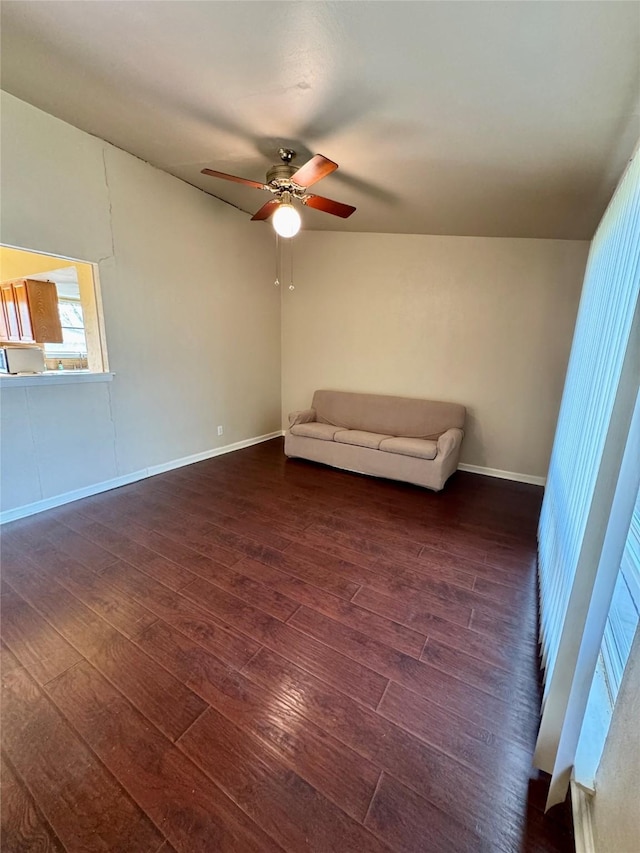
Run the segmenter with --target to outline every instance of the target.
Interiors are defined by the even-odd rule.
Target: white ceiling
[[[340,163],[340,170],[314,187],[314,191],[358,207],[356,214],[346,221],[306,208],[303,213],[305,227],[315,229],[520,237],[590,238],[640,133],[640,4],[636,2],[401,2],[209,2],[76,2],[5,0],[2,4],[2,87],[13,94],[253,214],[270,197],[267,193],[199,175],[204,166],[261,181],[283,143],[300,151],[299,165],[316,151]]]

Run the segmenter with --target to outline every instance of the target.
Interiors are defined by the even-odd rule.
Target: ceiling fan
[[[282,162],[271,167],[266,175],[266,184],[206,168],[202,170],[202,174],[231,181],[273,193],[275,197],[264,204],[252,217],[252,221],[267,220],[274,214],[273,224],[276,231],[282,237],[292,237],[298,232],[301,222],[299,214],[293,205],[293,199],[298,199],[302,204],[342,218],[348,218],[357,208],[311,193],[306,192],[308,188],[337,169],[339,165],[318,153],[298,169],[291,164],[297,153],[290,148],[280,148],[278,153]]]

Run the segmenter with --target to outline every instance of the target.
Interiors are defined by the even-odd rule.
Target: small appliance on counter
[[[34,346],[17,346],[15,347],[5,346],[0,348],[0,373],[9,374],[34,374],[43,373],[45,369],[44,352],[40,347]]]

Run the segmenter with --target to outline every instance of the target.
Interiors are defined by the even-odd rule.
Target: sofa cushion
[[[335,434],[342,428],[328,424],[313,422],[296,424],[290,428],[291,433],[298,436],[306,437],[329,441],[333,441]]]
[[[374,449],[378,449],[383,440],[391,437],[387,435],[357,430],[341,430],[335,434],[334,439],[337,442],[366,447]]]
[[[312,407],[316,410],[316,420],[320,423],[335,425],[347,430],[356,430],[388,435],[434,440],[451,427],[464,428],[465,408],[458,404],[402,397],[324,390],[314,392]]]
[[[437,444],[435,441],[412,438],[400,437],[394,437],[383,440],[380,444],[379,450],[419,458],[430,460],[435,459],[437,452]]]

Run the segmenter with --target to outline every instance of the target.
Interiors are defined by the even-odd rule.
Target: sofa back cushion
[[[324,390],[314,392],[313,404],[318,422],[353,430],[360,430],[394,436],[400,436],[435,440],[450,427],[463,428],[466,411],[464,405],[403,397]]]

